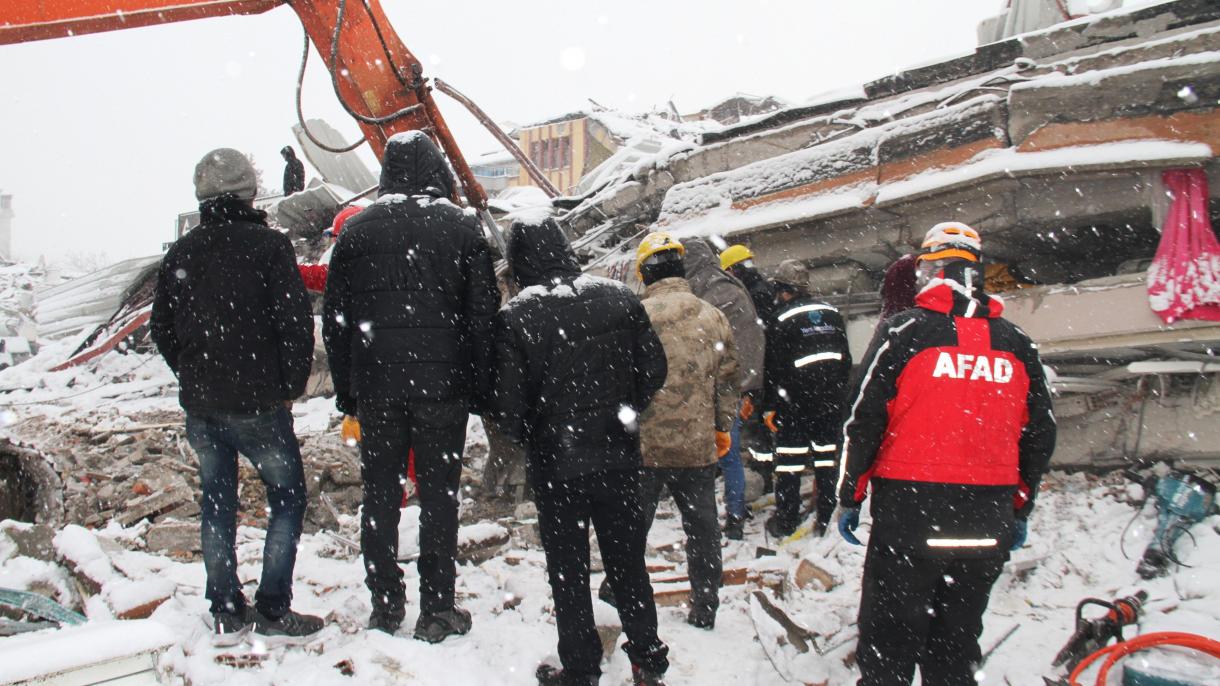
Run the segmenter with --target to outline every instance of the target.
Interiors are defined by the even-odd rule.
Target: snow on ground
[[[515,536],[507,551],[481,564],[458,569],[458,602],[474,614],[472,633],[433,646],[413,640],[409,632],[417,616],[418,574],[413,564],[405,564],[408,610],[404,628],[394,637],[363,629],[370,607],[359,558],[324,533],[303,537],[296,570],[295,609],[327,616],[328,626],[306,647],[271,647],[255,642],[237,649],[217,649],[210,644],[202,565],[131,550],[114,553],[114,565],[133,578],[177,585],[176,593],[151,616],[169,629],[175,644],[162,657],[161,668],[170,683],[250,685],[275,684],[532,684],[537,663],[554,658],[556,637],[542,551]],[[981,684],[1042,686],[1050,661],[1071,633],[1074,604],[1087,595],[1108,598],[1147,589],[1145,629],[1194,631],[1215,637],[1220,634],[1220,517],[1214,516],[1193,529],[1194,543],[1184,537],[1177,551],[1188,567],[1150,583],[1140,580],[1133,571],[1156,521],[1150,504],[1125,534],[1126,560],[1120,550],[1120,536],[1134,514],[1139,489],[1126,486],[1118,477],[1051,474],[1035,512],[1028,546],[1014,555],[1014,562],[1037,560],[1037,567],[1020,577],[1005,573],[995,588],[981,643],[985,651],[1013,626],[1019,627],[984,666]],[[748,525],[746,540],[725,545],[725,566],[793,571],[803,558],[817,564],[841,583],[829,592],[786,585],[787,593],[775,601],[797,621],[817,633],[827,656],[810,653],[793,662],[802,676],[826,675],[831,684],[854,683],[854,675],[842,659],[854,650],[855,619],[864,549],[847,545],[838,536],[792,541],[773,557],[754,558],[758,546],[778,547],[762,533],[763,512]],[[768,685],[784,683],[764,654],[749,615],[750,585],[724,587],[716,629],[710,633],[687,626],[684,608],[659,607],[660,635],[671,646],[669,685],[731,683]],[[239,573],[251,598],[259,575],[263,530],[242,527],[239,532]],[[0,585],[21,587],[35,579],[63,583],[54,573],[10,553],[0,563]],[[672,503],[665,503],[650,537],[654,563],[665,560],[654,549],[683,539]],[[606,662],[603,683],[627,683],[630,667],[620,650]],[[124,542],[139,538],[114,524],[96,535]],[[222,654],[245,658],[254,665],[241,669],[217,663]],[[596,602],[599,617],[614,612]],[[105,621],[104,609],[90,620]],[[339,670],[354,669],[354,680]]]

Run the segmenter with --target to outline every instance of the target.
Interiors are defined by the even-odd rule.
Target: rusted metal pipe
[[[513,156],[525,169],[530,178],[551,198],[561,195],[559,191],[542,172],[515,143],[510,137],[506,135],[484,111],[468,97],[437,77],[433,82],[436,89],[454,99],[467,108],[475,118],[489,130],[492,134]]]

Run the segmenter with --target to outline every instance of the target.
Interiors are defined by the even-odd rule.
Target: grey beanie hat
[[[206,154],[196,166],[194,174],[194,181],[196,198],[201,201],[216,197],[226,193],[233,193],[240,199],[253,200],[257,192],[257,183],[256,172],[247,157],[239,151],[229,148],[218,148]]]

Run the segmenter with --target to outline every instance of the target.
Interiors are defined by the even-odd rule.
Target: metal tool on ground
[[[1190,527],[1206,518],[1215,508],[1216,485],[1199,475],[1183,471],[1174,471],[1159,478],[1156,483],[1154,496],[1158,512],[1157,526],[1152,540],[1148,546],[1137,568],[1137,572],[1145,579],[1150,579],[1163,575],[1171,562],[1185,567],[1174,553],[1174,546],[1184,534],[1188,536]]]
[[[1137,623],[1142,607],[1148,596],[1146,592],[1142,590],[1131,596],[1111,601],[1094,598],[1086,598],[1078,604],[1075,613],[1075,632],[1052,662],[1052,666],[1071,670],[1084,659],[1106,646],[1112,639],[1120,643],[1124,641],[1123,628]],[[1107,609],[1105,615],[1087,620],[1083,615],[1084,609],[1091,606],[1097,606]]]

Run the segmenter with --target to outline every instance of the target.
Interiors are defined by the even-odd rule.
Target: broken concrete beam
[[[1013,86],[1009,95],[1009,137],[1021,152],[1069,146],[1112,142],[1096,133],[1086,138],[1082,127],[1070,124],[1105,123],[1111,120],[1138,119],[1146,130],[1141,136],[1121,128],[1117,123],[1109,124],[1114,140],[1145,139],[1185,140],[1214,143],[1217,136],[1214,104],[1220,94],[1220,63],[1191,61],[1163,63],[1159,60],[1143,70],[1134,65],[1055,78],[1045,77]]]
[[[195,518],[200,514],[201,510],[200,506],[197,501],[191,500],[180,505],[156,517],[154,521],[158,522],[177,521],[183,521]]]
[[[148,551],[166,553],[182,556],[191,554],[201,551],[200,524],[195,522],[167,522],[156,524],[150,527],[144,537]]]
[[[659,606],[677,606],[689,604],[691,588],[688,576],[672,576],[652,580],[655,603]],[[784,580],[782,575],[743,568],[725,569],[722,576],[722,586],[736,586],[750,584],[769,589],[778,594],[782,591]]]
[[[192,498],[190,494],[176,489],[171,489],[130,502],[121,514],[116,517],[116,521],[125,528],[142,520],[160,515],[181,505]]]

